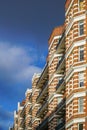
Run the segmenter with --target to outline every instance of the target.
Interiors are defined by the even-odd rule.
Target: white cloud
[[[36,51],[32,48],[31,48],[27,51],[26,49],[22,47],[18,47],[10,44],[8,43],[0,43],[0,69],[4,75],[8,75],[10,77],[12,78],[10,79],[22,81],[27,80],[30,78],[32,78],[33,74],[36,73],[40,72],[41,70],[42,69],[36,66],[34,66],[34,63],[37,59],[35,52]]]
[[[41,70],[39,67],[33,66],[28,66],[28,67],[23,69],[20,73],[17,73],[16,78],[20,80],[27,80],[32,79],[32,77],[34,73],[38,73],[42,71]]]

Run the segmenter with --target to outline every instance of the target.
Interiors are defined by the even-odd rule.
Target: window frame
[[[78,22],[79,34],[79,36],[83,36],[84,34],[84,20],[81,20],[79,21]],[[82,27],[83,27],[83,28],[82,29]],[[82,32],[81,33],[81,31],[82,31]]]
[[[78,126],[78,130],[80,130],[80,125],[83,125],[83,123],[79,123]]]
[[[84,61],[84,46],[79,46],[79,59],[80,63],[82,61]],[[81,52],[83,51],[83,56],[81,56]]]
[[[84,101],[83,97],[79,97],[78,100],[78,111],[79,113],[83,113],[84,111]],[[82,100],[82,101],[81,102],[81,100]]]
[[[84,72],[79,72],[79,79],[78,77],[79,81],[79,89],[80,88],[84,87]],[[83,83],[82,87],[80,83],[83,82]]]

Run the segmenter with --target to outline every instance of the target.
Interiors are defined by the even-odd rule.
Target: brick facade
[[[64,25],[54,28],[49,38],[48,43],[49,44],[48,51],[48,55],[47,59],[46,64],[41,74],[35,74],[32,79],[32,90],[27,89],[25,96],[25,101],[21,103],[19,103],[18,107],[18,111],[14,113],[14,130],[47,130],[87,130],[87,37],[87,0],[66,0],[65,5],[65,20]]]

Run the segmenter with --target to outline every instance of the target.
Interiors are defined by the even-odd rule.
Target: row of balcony
[[[62,68],[64,73],[64,67],[65,69],[64,65],[65,66],[64,62],[65,60],[65,55],[63,55],[56,68],[57,73],[61,73]],[[44,113],[45,109],[48,110],[48,105],[47,107],[48,103],[48,96],[45,100],[45,101],[42,105],[37,112],[37,116],[38,115],[42,114],[43,111]],[[48,118],[49,120],[48,116],[46,119],[41,122],[43,123],[40,123],[38,127],[37,126],[36,130],[44,130],[45,129],[46,130],[48,125]],[[45,92],[44,90],[45,90],[48,84],[48,81],[47,81],[42,88],[36,100],[37,100],[37,103],[40,99],[44,98],[42,97]],[[64,45],[61,44],[64,39],[65,31],[62,35],[62,36],[59,41],[56,49],[57,49],[58,51],[59,45],[62,51],[63,49],[62,53],[63,51],[64,53]],[[57,110],[62,111],[60,109],[63,105],[64,107],[65,101],[65,99],[64,99],[58,104],[56,112],[57,111],[59,111]],[[59,82],[57,86],[56,85],[56,90],[60,88],[59,87],[63,84],[64,80],[64,76]],[[66,122],[62,122],[59,124],[58,125],[56,128],[56,130],[62,128],[60,127],[64,126],[64,123]]]
[[[46,108],[48,104],[48,96],[45,100],[45,101],[42,105],[37,112],[37,115],[41,113],[40,112],[44,109],[43,108],[47,109]]]
[[[48,99],[47,101],[48,97],[47,96],[47,98],[41,107],[39,109],[37,112],[37,116],[38,115],[43,111],[46,109],[47,111],[48,109]],[[57,112],[60,111],[60,110],[63,106],[65,109],[65,105],[64,107],[66,99],[64,97],[59,104],[57,106],[56,110]]]
[[[56,113],[58,116],[59,112],[60,110],[61,112],[61,116],[63,114],[62,110],[64,110],[60,108],[65,108],[65,105],[64,107],[66,99],[64,99],[66,98],[62,99],[60,103],[58,105],[56,109]],[[41,130],[45,125],[46,127],[46,123],[48,125],[49,118],[47,117],[46,119],[42,121],[42,123],[38,126],[36,130],[40,130],[39,129]],[[55,130],[60,130],[60,128],[64,127],[65,123],[65,120],[63,120],[59,123],[58,124]],[[43,104],[43,106],[39,109],[38,114],[42,108],[45,104]],[[44,102],[47,103],[47,102],[48,101]]]
[[[41,96],[42,94],[43,96],[43,92],[46,87],[47,87],[48,81],[49,80],[47,80],[39,94],[36,100],[37,102],[38,100]],[[63,67],[64,69],[64,62],[65,56],[63,56],[59,62],[57,66],[57,71],[60,65],[61,65],[62,68],[62,66],[61,64],[63,64]],[[57,89],[58,89],[60,85],[61,85],[64,80],[64,78],[61,80],[60,80],[56,88]]]
[[[40,95],[43,95],[43,92],[46,87],[47,87],[48,81],[48,79],[43,86],[36,100],[37,101],[40,99],[38,98],[42,96]]]
[[[60,70],[61,72],[62,68],[64,69],[64,65],[66,65],[64,63],[65,59],[65,55],[63,55],[56,68],[57,72],[57,74],[59,70],[59,73],[61,73]],[[43,94],[43,90],[47,87],[48,81],[47,81],[42,88],[42,89],[39,94],[36,100],[37,102],[39,99]],[[59,41],[56,49],[57,49],[62,42],[63,38],[64,40],[65,31],[62,35],[62,36]],[[45,70],[47,66],[48,65],[46,65]],[[61,68],[59,67],[63,67]],[[63,46],[63,48],[64,48],[64,47]],[[62,64],[63,65],[61,65],[61,64]],[[44,71],[43,70],[43,72],[44,72]],[[41,77],[42,77],[42,76],[41,75]],[[40,80],[40,79],[39,78],[39,80]],[[38,82],[39,82],[39,81],[38,80]],[[59,85],[58,84],[58,86],[59,86]],[[57,89],[58,89],[58,88],[57,87]],[[64,71],[64,70],[63,70],[63,71]]]

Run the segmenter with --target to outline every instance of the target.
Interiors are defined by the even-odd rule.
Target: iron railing
[[[46,123],[48,126],[48,117],[42,121],[36,129],[37,130],[39,130],[45,126],[46,126]]]
[[[60,80],[59,81],[56,87],[56,90],[59,88],[64,81],[64,77]]]
[[[57,126],[55,130],[59,130],[65,126],[65,120],[64,120],[60,122]]]
[[[57,66],[56,69],[56,71],[65,58],[65,55],[63,55],[60,61],[59,61]]]
[[[46,87],[48,83],[48,80],[47,80],[42,88],[42,89],[39,94],[36,100],[37,101],[41,95],[43,91]]]
[[[66,100],[66,98],[62,99],[61,101],[57,106],[57,113],[61,107],[65,104]]]
[[[45,107],[45,109],[48,102],[48,100],[47,102],[48,96],[45,100],[45,101],[42,105],[37,112],[37,116],[39,114],[43,107]]]
[[[61,37],[58,42],[56,49],[58,48],[61,43],[62,39],[64,38],[65,32],[66,31],[64,31]]]

